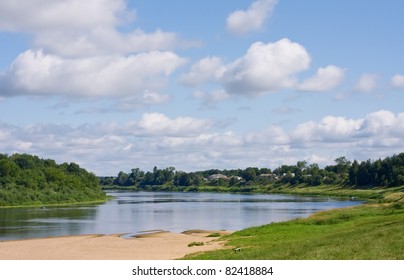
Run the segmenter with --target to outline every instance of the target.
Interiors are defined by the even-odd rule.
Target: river
[[[239,230],[248,227],[290,220],[300,217],[306,217],[315,212],[327,209],[347,207],[361,204],[361,201],[342,201],[328,198],[284,195],[260,194],[189,193],[163,192],[140,192],[114,191],[107,194],[116,197],[105,203],[98,205],[86,205],[63,207],[31,208],[8,208],[0,209],[0,240],[11,240],[57,236],[89,234],[113,234],[120,233],[127,237],[144,232],[163,230],[178,232],[194,229],[219,230]]]

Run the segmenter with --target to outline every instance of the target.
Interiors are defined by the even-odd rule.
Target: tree
[[[339,157],[334,160],[336,164],[336,172],[341,180],[345,182],[348,179],[349,175],[349,169],[351,165],[351,162],[344,157]]]
[[[127,184],[128,176],[129,175],[122,171],[121,170],[118,174],[117,178],[115,179],[114,184],[118,185],[119,186],[126,186]]]
[[[11,159],[22,169],[32,169],[36,168],[39,164],[36,164],[36,163],[39,158],[26,154],[15,154],[11,156]]]
[[[356,185],[357,183],[359,168],[359,164],[357,160],[354,160],[351,167],[350,166],[349,173],[349,183],[352,185]]]
[[[317,174],[311,177],[311,182],[310,182],[312,186],[318,186],[322,184],[323,182],[323,177],[321,175]]]
[[[248,182],[255,181],[255,180],[257,176],[258,168],[254,167],[249,167],[244,171],[242,175],[243,179],[247,181]]]
[[[14,162],[8,159],[2,158],[4,159],[0,159],[0,178],[5,177],[15,177],[19,169],[19,166]]]
[[[366,186],[370,185],[372,181],[371,180],[372,175],[371,172],[371,164],[370,160],[366,161],[362,161],[359,165],[357,176],[357,185],[360,186]]]
[[[78,175],[80,175],[82,171],[79,165],[75,163],[70,163],[67,167],[66,169],[68,173]]]
[[[301,171],[302,171],[307,168],[307,163],[308,165],[307,161],[298,161],[296,165],[297,169]]]

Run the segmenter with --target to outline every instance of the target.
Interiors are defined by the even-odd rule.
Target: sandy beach
[[[223,242],[217,241],[218,237],[207,237],[212,233],[219,233],[223,235],[231,233],[224,231],[209,231],[195,230],[182,233],[162,232],[157,232],[138,235],[133,238],[121,238],[122,234],[108,235],[87,235],[43,238],[39,239],[31,239],[11,241],[0,241],[0,260],[170,260],[180,258],[188,254],[202,251],[213,250],[223,248]],[[189,246],[187,245],[194,242],[203,242],[203,246]]]

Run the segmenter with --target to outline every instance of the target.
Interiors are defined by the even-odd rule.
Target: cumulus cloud
[[[305,48],[299,44],[291,41],[285,38],[274,43],[270,43],[266,44],[261,42],[257,42],[251,45],[246,54],[232,63],[227,65],[222,77],[221,82],[228,93],[235,94],[256,95],[275,90],[286,88],[292,88],[296,83],[296,74],[309,68],[311,59]]]
[[[85,1],[75,0],[32,0],[22,4],[12,0],[5,0],[0,2],[0,28],[9,31],[37,32],[38,31],[52,29],[56,30],[65,29],[86,29],[107,26],[116,26],[122,21],[121,18],[133,18],[134,12],[128,11],[124,0],[89,0]]]
[[[137,120],[124,123],[107,122],[91,124],[87,123],[79,126],[48,124],[38,124],[27,126],[12,125],[0,122],[0,150],[6,153],[23,152],[36,154],[43,157],[50,157],[60,161],[75,161],[99,175],[115,175],[118,171],[138,167],[147,170],[156,165],[163,168],[169,166],[188,171],[215,168],[244,168],[250,166],[268,167],[273,168],[283,164],[294,164],[299,160],[306,160],[321,163],[332,163],[332,159],[342,155],[360,160],[389,156],[403,151],[404,125],[404,114],[381,110],[355,119],[342,116],[326,116],[320,120],[300,123],[290,130],[277,126],[271,125],[261,130],[240,133],[240,132],[217,130],[217,123],[211,120],[186,117],[176,117],[172,118],[160,113],[145,113]]]
[[[241,35],[248,33],[252,31],[259,30],[264,24],[271,14],[278,0],[255,0],[250,6],[247,10],[238,10],[230,14],[227,18],[227,27],[228,31],[234,34]]]
[[[404,125],[401,121],[403,120],[404,114],[399,114],[397,115],[389,111],[382,110],[367,115],[363,121],[360,130],[358,134],[363,137],[365,137],[379,134],[381,136],[386,133],[390,135],[396,134],[394,130],[399,129],[397,130],[403,131]]]
[[[343,81],[345,74],[345,69],[333,65],[329,65],[323,68],[319,68],[315,75],[305,80],[299,84],[298,79],[299,74],[309,69],[311,61],[311,58],[305,47],[287,38],[278,41],[266,43],[260,42],[256,42],[252,44],[243,56],[237,59],[232,62],[226,63],[217,57],[207,57],[202,59],[193,65],[188,73],[182,75],[179,80],[182,85],[198,87],[208,83],[215,83],[222,87],[227,96],[234,95],[254,96],[284,89],[295,89],[303,91],[326,91],[331,90],[338,86]],[[205,100],[206,94],[201,91],[197,91],[193,96]],[[211,97],[211,101],[216,100]]]
[[[290,144],[290,137],[281,127],[277,126],[270,126],[269,128],[262,131],[256,132],[248,132],[244,138],[246,143],[252,145],[259,145],[262,149],[266,149],[271,146],[278,145],[284,146]]]
[[[147,33],[139,29],[133,31],[128,33],[121,33],[112,28],[98,28],[94,30],[78,32],[77,34],[71,34],[58,31],[40,32],[35,38],[34,42],[36,47],[44,49],[48,52],[53,53],[67,57],[81,57],[98,55],[117,54],[126,54],[151,51],[157,50],[161,51],[172,50],[176,47],[182,44],[175,33],[158,30],[151,33]]]
[[[202,59],[193,65],[189,73],[183,74],[180,78],[179,82],[184,85],[190,86],[194,86],[199,85],[206,82],[217,81],[222,77],[225,68],[220,57],[207,57]]]
[[[390,82],[392,87],[398,89],[404,89],[404,75],[400,75],[398,74],[396,75],[391,78],[391,82]]]
[[[378,75],[374,74],[363,74],[359,79],[356,84],[354,88],[355,91],[364,92],[369,92],[373,91],[376,87],[377,85]]]
[[[58,95],[82,97],[131,97],[139,100],[139,104],[162,101],[158,91],[164,88],[167,78],[187,61],[173,52],[174,48],[192,44],[192,42],[182,41],[175,33],[159,30],[149,33],[137,28],[123,32],[121,28],[134,21],[136,17],[135,11],[129,9],[124,0],[91,0],[87,1],[71,0],[32,0],[22,5],[15,1],[6,0],[0,2],[0,31],[30,33],[34,45],[14,59],[6,73],[0,76],[1,95]]]
[[[362,120],[358,120],[350,119],[343,117],[328,116],[324,118],[318,123],[313,121],[307,122],[300,124],[296,127],[292,133],[292,137],[297,144],[300,140],[303,143],[311,142],[312,144],[319,141],[346,141],[351,136],[359,130],[361,126]]]
[[[137,126],[141,133],[148,135],[153,134],[151,135],[179,136],[186,137],[199,134],[203,131],[207,130],[211,125],[211,121],[207,120],[196,119],[188,117],[179,117],[175,119],[171,119],[163,114],[159,113],[145,113],[139,121]]]
[[[118,55],[70,59],[66,59],[59,56],[46,54],[42,50],[37,51],[29,50],[18,56],[12,64],[7,74],[8,79],[17,91],[34,95],[55,95],[94,97],[101,96],[135,96],[150,100],[157,97],[149,92],[161,89],[165,84],[166,78],[186,61],[174,53],[157,51],[125,56]]]
[[[139,28],[126,32],[119,32],[118,27],[134,20],[135,12],[128,9],[124,0],[91,0],[87,1],[71,0],[58,0],[54,1],[46,0],[32,0],[22,5],[13,1],[6,0],[0,3],[0,30],[29,33],[33,35],[33,39],[35,46],[53,54],[71,57],[102,55],[113,53],[127,54],[137,52],[156,50],[171,50],[176,47],[191,43],[179,39],[175,33],[158,30],[148,34]]]
[[[319,92],[331,90],[338,86],[342,82],[344,75],[345,70],[339,67],[332,65],[330,65],[324,68],[319,68],[314,76],[307,79],[297,86],[298,89],[304,91],[314,91]]]
[[[388,147],[398,147],[402,146],[400,138],[404,137],[404,113],[395,114],[389,111],[381,110],[367,115],[363,118],[355,119],[351,119],[343,117],[331,116],[324,117],[320,122],[316,122],[312,121],[303,123],[297,126],[291,134],[292,142],[298,145],[306,145],[314,146],[316,145],[339,144],[334,147],[340,147],[371,148],[376,148],[379,144]]]

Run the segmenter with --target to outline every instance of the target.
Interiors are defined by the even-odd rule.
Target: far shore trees
[[[322,184],[334,184],[357,188],[386,187],[392,187],[404,185],[404,152],[400,154],[374,161],[369,160],[360,162],[356,160],[352,162],[344,157],[337,158],[334,165],[328,165],[321,169],[317,163],[308,164],[306,161],[299,161],[294,165],[283,165],[273,170],[266,168],[249,167],[245,169],[222,170],[214,169],[192,172],[176,171],[174,167],[169,167],[164,169],[160,169],[155,166],[152,171],[145,172],[137,168],[132,169],[131,172],[127,173],[120,171],[116,177],[101,177],[101,183],[104,188],[115,186],[122,187],[129,187],[142,190],[159,189],[179,189],[184,190],[183,187],[200,186],[225,187],[230,188],[234,191],[241,190],[249,190],[248,186],[254,185],[281,184],[288,184],[292,185],[303,184],[309,186],[318,186]],[[158,188],[158,186],[164,186],[164,188]]]

